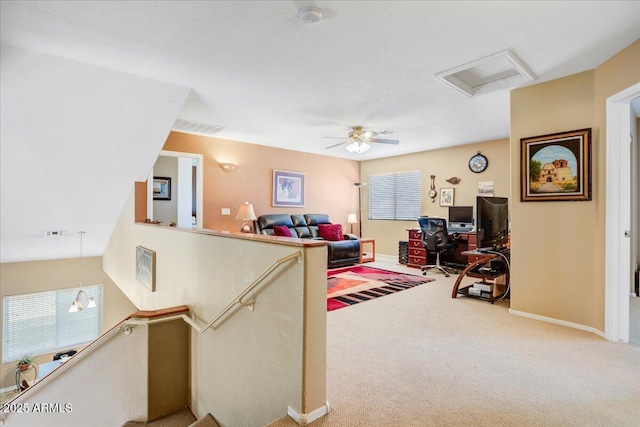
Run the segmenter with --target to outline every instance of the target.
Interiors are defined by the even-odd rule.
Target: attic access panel
[[[469,97],[472,97],[501,90],[514,88],[535,79],[534,75],[512,54],[508,50],[500,53],[484,58],[438,74],[434,77]]]

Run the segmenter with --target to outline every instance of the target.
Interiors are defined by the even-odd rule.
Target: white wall
[[[167,177],[171,178],[171,200],[153,200],[153,219],[159,221],[165,225],[169,225],[172,220],[177,222],[178,202],[178,157],[159,156],[153,168],[154,177]]]

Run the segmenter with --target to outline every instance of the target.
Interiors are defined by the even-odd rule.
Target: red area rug
[[[408,289],[435,280],[427,277],[394,272],[370,267],[357,266],[331,270],[327,271],[327,311],[331,311]]]

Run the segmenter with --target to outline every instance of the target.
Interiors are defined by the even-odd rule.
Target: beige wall
[[[605,202],[606,98],[640,81],[640,42],[636,42],[594,70],[512,91],[511,101],[512,199],[512,279],[511,308],[517,311],[548,317],[590,327],[600,331],[604,331]],[[578,129],[593,128],[592,155],[593,200],[582,202],[533,202],[523,203],[519,201],[520,138]]]
[[[56,426],[121,426],[128,421],[147,421],[149,359],[147,343],[149,334],[148,325],[134,326],[131,334],[127,335],[115,329],[108,339],[98,346],[87,348],[88,353],[81,354],[73,358],[58,369],[55,374],[43,379],[39,387],[31,387],[17,397],[17,404],[29,404],[29,410],[18,413],[11,413],[16,411],[3,411],[0,415],[0,424],[13,427]],[[49,405],[58,405],[62,409],[48,411],[43,409],[36,410],[34,404]]]
[[[210,412],[224,425],[263,425],[285,415],[288,405],[303,414],[322,407],[326,398],[326,277],[327,247],[321,242],[310,242],[311,248],[303,247],[293,239],[279,238],[289,243],[278,243],[278,239],[264,236],[253,239],[237,232],[209,234],[166,227],[133,223],[134,197],[131,193],[104,254],[104,270],[141,309],[150,310],[185,304],[189,306],[201,324],[207,323],[279,258],[303,250],[303,262],[291,261],[276,272],[252,295],[256,300],[255,311],[236,305],[227,316],[212,329],[191,333],[191,409],[198,417]],[[151,292],[135,280],[135,249],[139,244],[156,252],[156,292]]]
[[[422,215],[448,217],[448,207],[439,206],[439,196],[432,202],[428,195],[431,181],[430,175],[436,175],[435,184],[438,191],[442,188],[455,188],[454,205],[462,206],[475,206],[479,181],[493,181],[495,186],[495,196],[508,197],[510,193],[510,159],[508,139],[498,140],[406,155],[376,160],[361,162],[361,182],[368,182],[371,175],[418,170],[422,171]],[[398,242],[407,240],[407,229],[418,227],[417,221],[368,221],[368,186],[362,187],[363,225],[363,236],[376,238],[376,252],[398,257]],[[478,174],[469,171],[468,160],[480,150],[489,160],[489,166],[485,172]],[[457,177],[462,180],[456,186],[445,181],[452,177]]]
[[[204,217],[203,226],[208,229],[238,231],[243,221],[235,220],[239,206],[247,201],[253,204],[256,215],[272,213],[327,213],[333,222],[346,225],[348,212],[357,212],[358,202],[357,188],[353,184],[359,180],[359,162],[253,144],[244,143],[215,138],[172,132],[163,148],[164,150],[203,154],[204,158]],[[305,173],[305,206],[301,208],[279,207],[272,207],[272,177],[274,169]],[[224,172],[218,165],[225,162],[237,164],[237,168],[231,172]],[[221,215],[221,208],[230,208],[232,215],[226,216]]]
[[[12,295],[76,287],[79,281],[79,258],[69,259],[0,264],[0,297]],[[88,285],[103,284],[103,330],[106,331],[137,310],[136,308],[102,270],[102,257],[88,257],[83,259],[83,284]],[[1,365],[0,388],[15,387],[13,375],[14,361]],[[37,362],[43,363],[52,360],[53,353],[38,356]],[[2,316],[0,316],[0,332],[2,324]],[[3,345],[0,341],[0,353]]]

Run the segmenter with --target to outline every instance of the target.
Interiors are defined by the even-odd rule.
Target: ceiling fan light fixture
[[[369,144],[363,141],[355,141],[351,143],[345,148],[351,153],[357,154],[361,154],[369,150],[370,146]]]

